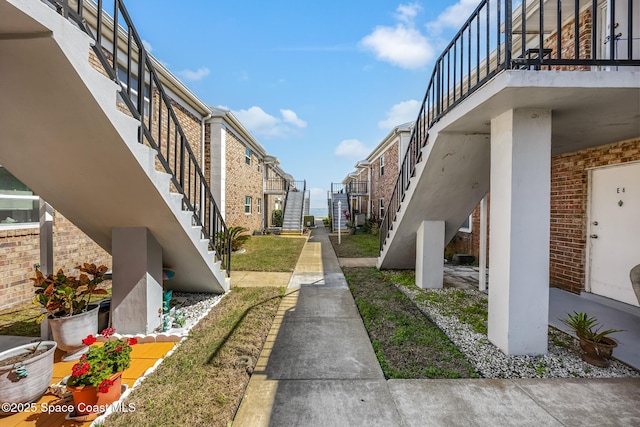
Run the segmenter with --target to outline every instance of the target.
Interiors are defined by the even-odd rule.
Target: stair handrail
[[[300,223],[299,221],[301,234],[303,233],[304,227],[304,203],[306,191],[306,180],[302,180],[302,200],[301,202],[302,204],[300,212]]]
[[[140,122],[138,142],[142,144],[146,141],[157,153],[158,159],[166,172],[171,175],[171,181],[179,193],[183,195],[182,208],[193,212],[193,221],[199,226],[228,276],[231,268],[231,239],[227,227],[196,157],[193,152],[162,83],[122,0],[113,0],[113,17],[104,10],[101,0],[77,0],[75,6],[69,4],[69,0],[41,0],[53,7],[59,14],[75,23],[78,27],[94,39],[93,50],[109,78],[121,86],[120,100],[125,104],[133,118]],[[105,52],[107,48],[103,45],[103,39],[108,39],[109,31],[102,28],[105,23],[112,26],[113,41],[109,59]],[[94,9],[97,18],[95,32],[85,19],[84,11]],[[121,53],[125,53],[126,81],[122,81],[118,74],[120,65],[118,58]],[[123,32],[126,36],[126,51],[120,52],[119,39]],[[158,103],[157,127],[154,126],[154,99],[157,92]],[[163,107],[166,111],[166,128],[163,127]],[[147,107],[145,103],[145,93],[150,94]],[[121,17],[124,21],[126,29],[118,24]],[[167,137],[163,148],[162,137]],[[148,123],[145,123],[145,114],[148,114]],[[137,60],[133,56],[137,51]],[[157,142],[154,137],[157,133]]]
[[[633,34],[634,18],[630,12],[626,22],[616,23],[615,13],[610,13],[606,24],[608,29],[607,40],[611,41],[602,55],[609,57],[597,58],[598,32],[591,30],[591,38],[583,40],[579,16],[589,9],[593,26],[598,20],[598,2],[585,3],[580,0],[565,0],[562,4],[573,4],[573,22],[563,22],[562,9],[558,1],[555,27],[547,31],[538,31],[538,37],[531,38],[527,30],[527,16],[538,10],[536,28],[545,28],[543,0],[530,0],[519,4],[514,11],[512,0],[482,0],[436,61],[416,120],[411,135],[385,214],[380,225],[380,250],[382,251],[416,167],[421,160],[421,151],[428,141],[428,132],[443,116],[504,70],[533,70],[550,69],[589,70],[593,67],[610,67],[611,72],[621,67],[640,67],[640,58],[633,48],[633,41],[628,39],[626,52],[621,52],[627,59],[618,59],[620,54],[616,49],[617,41],[621,40],[619,33]],[[563,38],[556,36],[569,26],[573,29],[573,49],[563,49]],[[613,8],[617,2],[631,4],[628,0],[611,0]],[[545,39],[545,33],[553,35]],[[589,45],[590,49],[580,49]]]

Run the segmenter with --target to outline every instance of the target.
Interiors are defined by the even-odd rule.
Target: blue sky
[[[326,193],[331,182],[340,182],[395,126],[415,119],[431,73],[434,61],[478,4],[480,0],[442,0],[407,3],[383,0],[300,1],[286,0],[227,2],[208,0],[125,0],[126,5],[140,35],[155,56],[205,103],[230,109],[269,153],[279,158],[281,167],[298,180],[306,179],[311,192],[311,208],[326,207]]]

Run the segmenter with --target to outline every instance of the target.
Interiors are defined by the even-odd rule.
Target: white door
[[[632,288],[629,276],[631,268],[640,263],[640,162],[592,170],[590,212],[587,239],[590,245],[589,282],[588,290],[593,293],[634,305],[639,305]]]

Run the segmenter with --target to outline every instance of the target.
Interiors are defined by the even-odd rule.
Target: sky
[[[480,2],[477,0],[436,0],[406,3],[384,0],[269,0],[222,1],[214,0],[124,0],[139,35],[151,53],[205,103],[230,110],[268,153],[278,158],[282,169],[298,180],[305,180],[311,192],[311,208],[325,208],[327,193],[332,182],[341,182],[354,168],[356,162],[365,158],[395,126],[415,120],[436,59]]]

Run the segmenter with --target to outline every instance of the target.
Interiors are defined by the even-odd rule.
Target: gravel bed
[[[460,291],[465,293],[469,301],[481,302],[487,298],[485,294],[478,291],[446,288],[426,291],[395,284],[398,288],[414,302],[425,315],[438,325],[467,358],[481,376],[488,378],[563,378],[580,377],[587,378],[640,377],[639,372],[617,361],[613,360],[608,368],[601,368],[588,364],[580,358],[578,340],[554,328],[549,328],[548,354],[539,356],[507,356],[488,340],[486,334],[475,332],[471,326],[459,320],[453,309],[444,310],[438,303],[424,300],[425,292],[435,292],[445,299],[448,295],[461,297]]]
[[[226,294],[196,293],[173,292],[172,300],[178,301],[177,310],[182,311],[185,317],[185,325],[182,327],[176,327],[169,329],[163,333],[171,335],[172,334],[182,335],[186,336],[191,328],[197,324],[200,320],[208,314],[210,310],[222,300]]]

